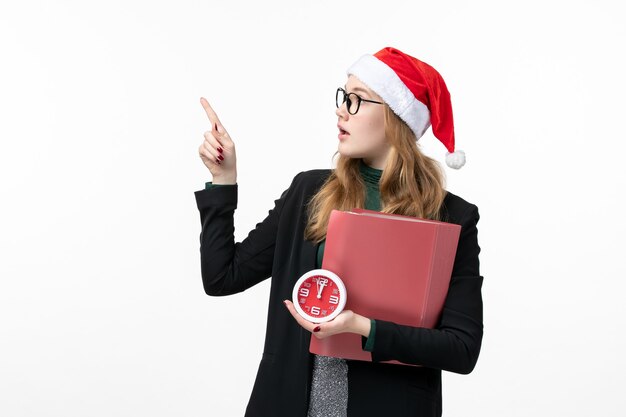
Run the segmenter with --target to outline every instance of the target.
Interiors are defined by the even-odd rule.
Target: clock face
[[[296,283],[294,287],[292,297],[294,305],[299,314],[309,321],[317,323],[329,321],[333,319],[342,311],[345,306],[346,300],[346,290],[345,286],[339,277],[331,271],[322,269],[315,269],[304,274]]]

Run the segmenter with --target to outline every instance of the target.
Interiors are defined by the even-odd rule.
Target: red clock
[[[346,303],[347,296],[346,287],[340,278],[334,273],[328,270],[322,269],[315,269],[306,273],[300,277],[294,286],[293,290],[292,299],[294,305],[299,314],[307,320],[316,323],[320,323],[329,321],[333,319],[343,311]]]

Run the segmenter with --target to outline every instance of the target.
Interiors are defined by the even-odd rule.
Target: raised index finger
[[[205,98],[201,97],[200,101],[212,125],[216,124],[216,123],[220,126],[222,126],[220,121],[217,115],[208,102]]]

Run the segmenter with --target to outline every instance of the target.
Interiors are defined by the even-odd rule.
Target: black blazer
[[[307,417],[313,357],[308,350],[311,334],[298,325],[283,304],[283,299],[290,299],[295,282],[303,273],[316,268],[317,245],[303,238],[306,221],[305,205],[330,174],[332,170],[311,170],[297,173],[288,189],[284,191],[264,220],[255,227],[242,242],[234,242],[234,212],[237,206],[237,185],[220,186],[194,192],[202,224],[200,237],[201,271],[205,292],[212,296],[224,296],[240,292],[272,276],[264,350],[246,413],[246,417]],[[349,386],[348,416],[440,416],[442,412],[441,387],[441,370],[465,374],[471,372],[478,358],[483,334],[481,288],[483,279],[479,272],[479,249],[476,226],[479,216],[477,207],[448,192],[442,210],[443,220],[462,226],[451,282],[441,320],[436,329],[415,328],[378,320],[372,356],[374,362],[347,361]],[[423,366],[417,367],[378,363],[391,359]]]

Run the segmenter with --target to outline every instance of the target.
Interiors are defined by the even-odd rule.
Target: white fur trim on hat
[[[430,125],[430,113],[426,105],[419,101],[391,68],[383,62],[372,55],[366,54],[359,59],[348,69],[347,74],[355,76],[373,91],[378,94],[401,119],[407,123],[416,136],[418,141]]]
[[[466,160],[464,151],[456,150],[452,153],[447,152],[446,157],[446,164],[451,168],[456,169],[460,169],[465,164]]]

